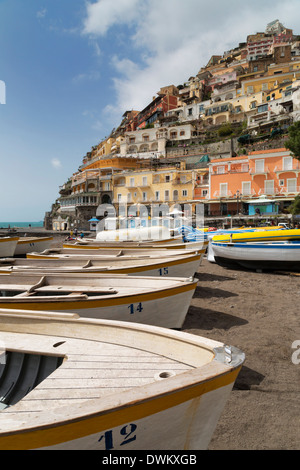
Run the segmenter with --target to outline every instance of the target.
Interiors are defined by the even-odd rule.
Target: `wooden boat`
[[[42,251],[46,249],[50,248],[51,244],[53,241],[53,237],[20,237],[17,243],[17,245],[13,256],[23,256],[27,254],[27,253],[35,250],[38,251]]]
[[[120,322],[104,321],[81,318],[75,315],[52,312],[0,310],[0,344],[5,347],[0,365],[1,377],[0,450],[28,450],[32,449],[55,450],[189,450],[206,449],[246,356],[239,349],[195,335],[151,326]]]
[[[63,274],[75,272],[84,274],[95,273],[104,273],[156,276],[187,277],[193,276],[198,269],[202,260],[204,253],[196,252],[194,253],[185,251],[183,255],[158,258],[130,259],[125,259],[121,257],[115,257],[110,260],[104,259],[97,259],[83,260],[68,258],[63,259],[6,258],[0,259],[0,273],[11,272],[18,272],[22,271],[40,273],[46,274],[52,272]]]
[[[191,278],[169,277],[135,276],[112,274],[86,274],[68,273],[68,275],[52,274],[47,275],[24,273],[0,274],[0,308],[19,308],[29,310],[48,310],[70,312],[78,312],[81,316],[93,318],[129,321],[171,328],[181,328],[184,321],[198,281]]]
[[[26,254],[26,258],[30,259],[34,258],[45,259],[68,259],[66,258],[74,259],[89,260],[91,259],[108,260],[119,258],[131,260],[138,259],[161,259],[167,257],[176,257],[193,253],[199,253],[204,254],[206,249],[205,243],[203,249],[187,250],[168,250],[161,248],[150,250],[140,248],[124,249],[115,248],[100,250],[76,249],[76,250],[65,248],[53,248],[39,252],[34,252]]]
[[[147,242],[124,241],[124,242],[113,241],[111,242],[104,242],[82,243],[78,242],[72,243],[63,243],[63,248],[71,249],[76,250],[98,250],[122,249],[133,249],[156,250],[160,249],[175,250],[188,250],[193,251],[202,249],[203,247],[207,245],[207,241],[202,241],[182,243],[155,244],[151,244]]]
[[[14,256],[15,251],[19,237],[0,237],[0,257],[5,257]]]
[[[216,263],[224,267],[233,268],[242,268],[258,270],[277,270],[300,271],[300,242],[288,241],[280,241],[272,242],[268,241],[235,243],[217,242],[212,241],[212,247]]]

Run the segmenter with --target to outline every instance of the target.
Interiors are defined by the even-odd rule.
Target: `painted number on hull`
[[[121,441],[118,445],[118,446],[122,446],[128,444],[136,439],[135,430],[136,432],[137,425],[133,424],[132,424],[124,426],[119,433],[122,440]],[[118,431],[114,430],[110,430],[104,433],[98,440],[98,442],[104,441],[105,449],[106,450],[110,450],[114,448],[114,438]],[[116,440],[118,436],[119,435],[117,435]]]
[[[128,308],[130,312],[130,314],[134,314],[136,312],[141,312],[143,309],[142,303],[141,302],[136,305],[134,304],[130,304],[128,307]]]
[[[161,276],[163,275],[167,275],[168,273],[168,267],[163,267],[165,268],[161,268],[157,271],[159,271],[159,275]]]

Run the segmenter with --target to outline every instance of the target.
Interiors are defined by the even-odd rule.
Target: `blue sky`
[[[247,5],[239,0],[215,0],[213,9],[203,0],[105,0],[0,0],[0,80],[5,86],[5,103],[0,86],[0,157],[1,164],[0,181],[0,221],[40,221],[59,195],[58,188],[78,169],[86,152],[108,135],[121,121],[123,113],[130,109],[142,110],[162,86],[182,83],[198,72],[208,61],[212,54],[220,54],[246,40],[246,35],[265,30],[267,23],[278,18],[285,26],[293,29],[295,34],[300,34],[300,0],[278,0],[252,1]]]

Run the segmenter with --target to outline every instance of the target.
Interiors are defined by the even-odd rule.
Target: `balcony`
[[[262,175],[266,176],[268,175],[270,171],[268,166],[266,165],[262,168],[253,168],[249,169],[249,173],[253,179],[254,176]]]
[[[279,177],[281,173],[292,172],[296,173],[297,175],[300,171],[300,162],[298,161],[293,161],[291,165],[286,165],[286,166],[283,164],[275,167],[274,171],[277,175]]]
[[[230,198],[232,198],[234,195],[231,190],[226,190],[228,191],[215,191],[213,195],[213,199]]]
[[[282,186],[284,187],[280,187],[280,189],[276,195],[285,195],[283,196],[292,195],[296,195],[300,193],[300,186],[292,186],[286,187],[288,186]]]

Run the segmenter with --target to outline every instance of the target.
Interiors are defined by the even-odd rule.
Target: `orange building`
[[[300,162],[292,156],[290,152],[284,148],[268,150],[255,151],[243,156],[211,160],[209,176],[210,180],[209,189],[209,214],[214,215],[233,215],[240,213],[247,215],[255,215],[255,213],[276,214],[289,205],[294,198],[300,191]]]

